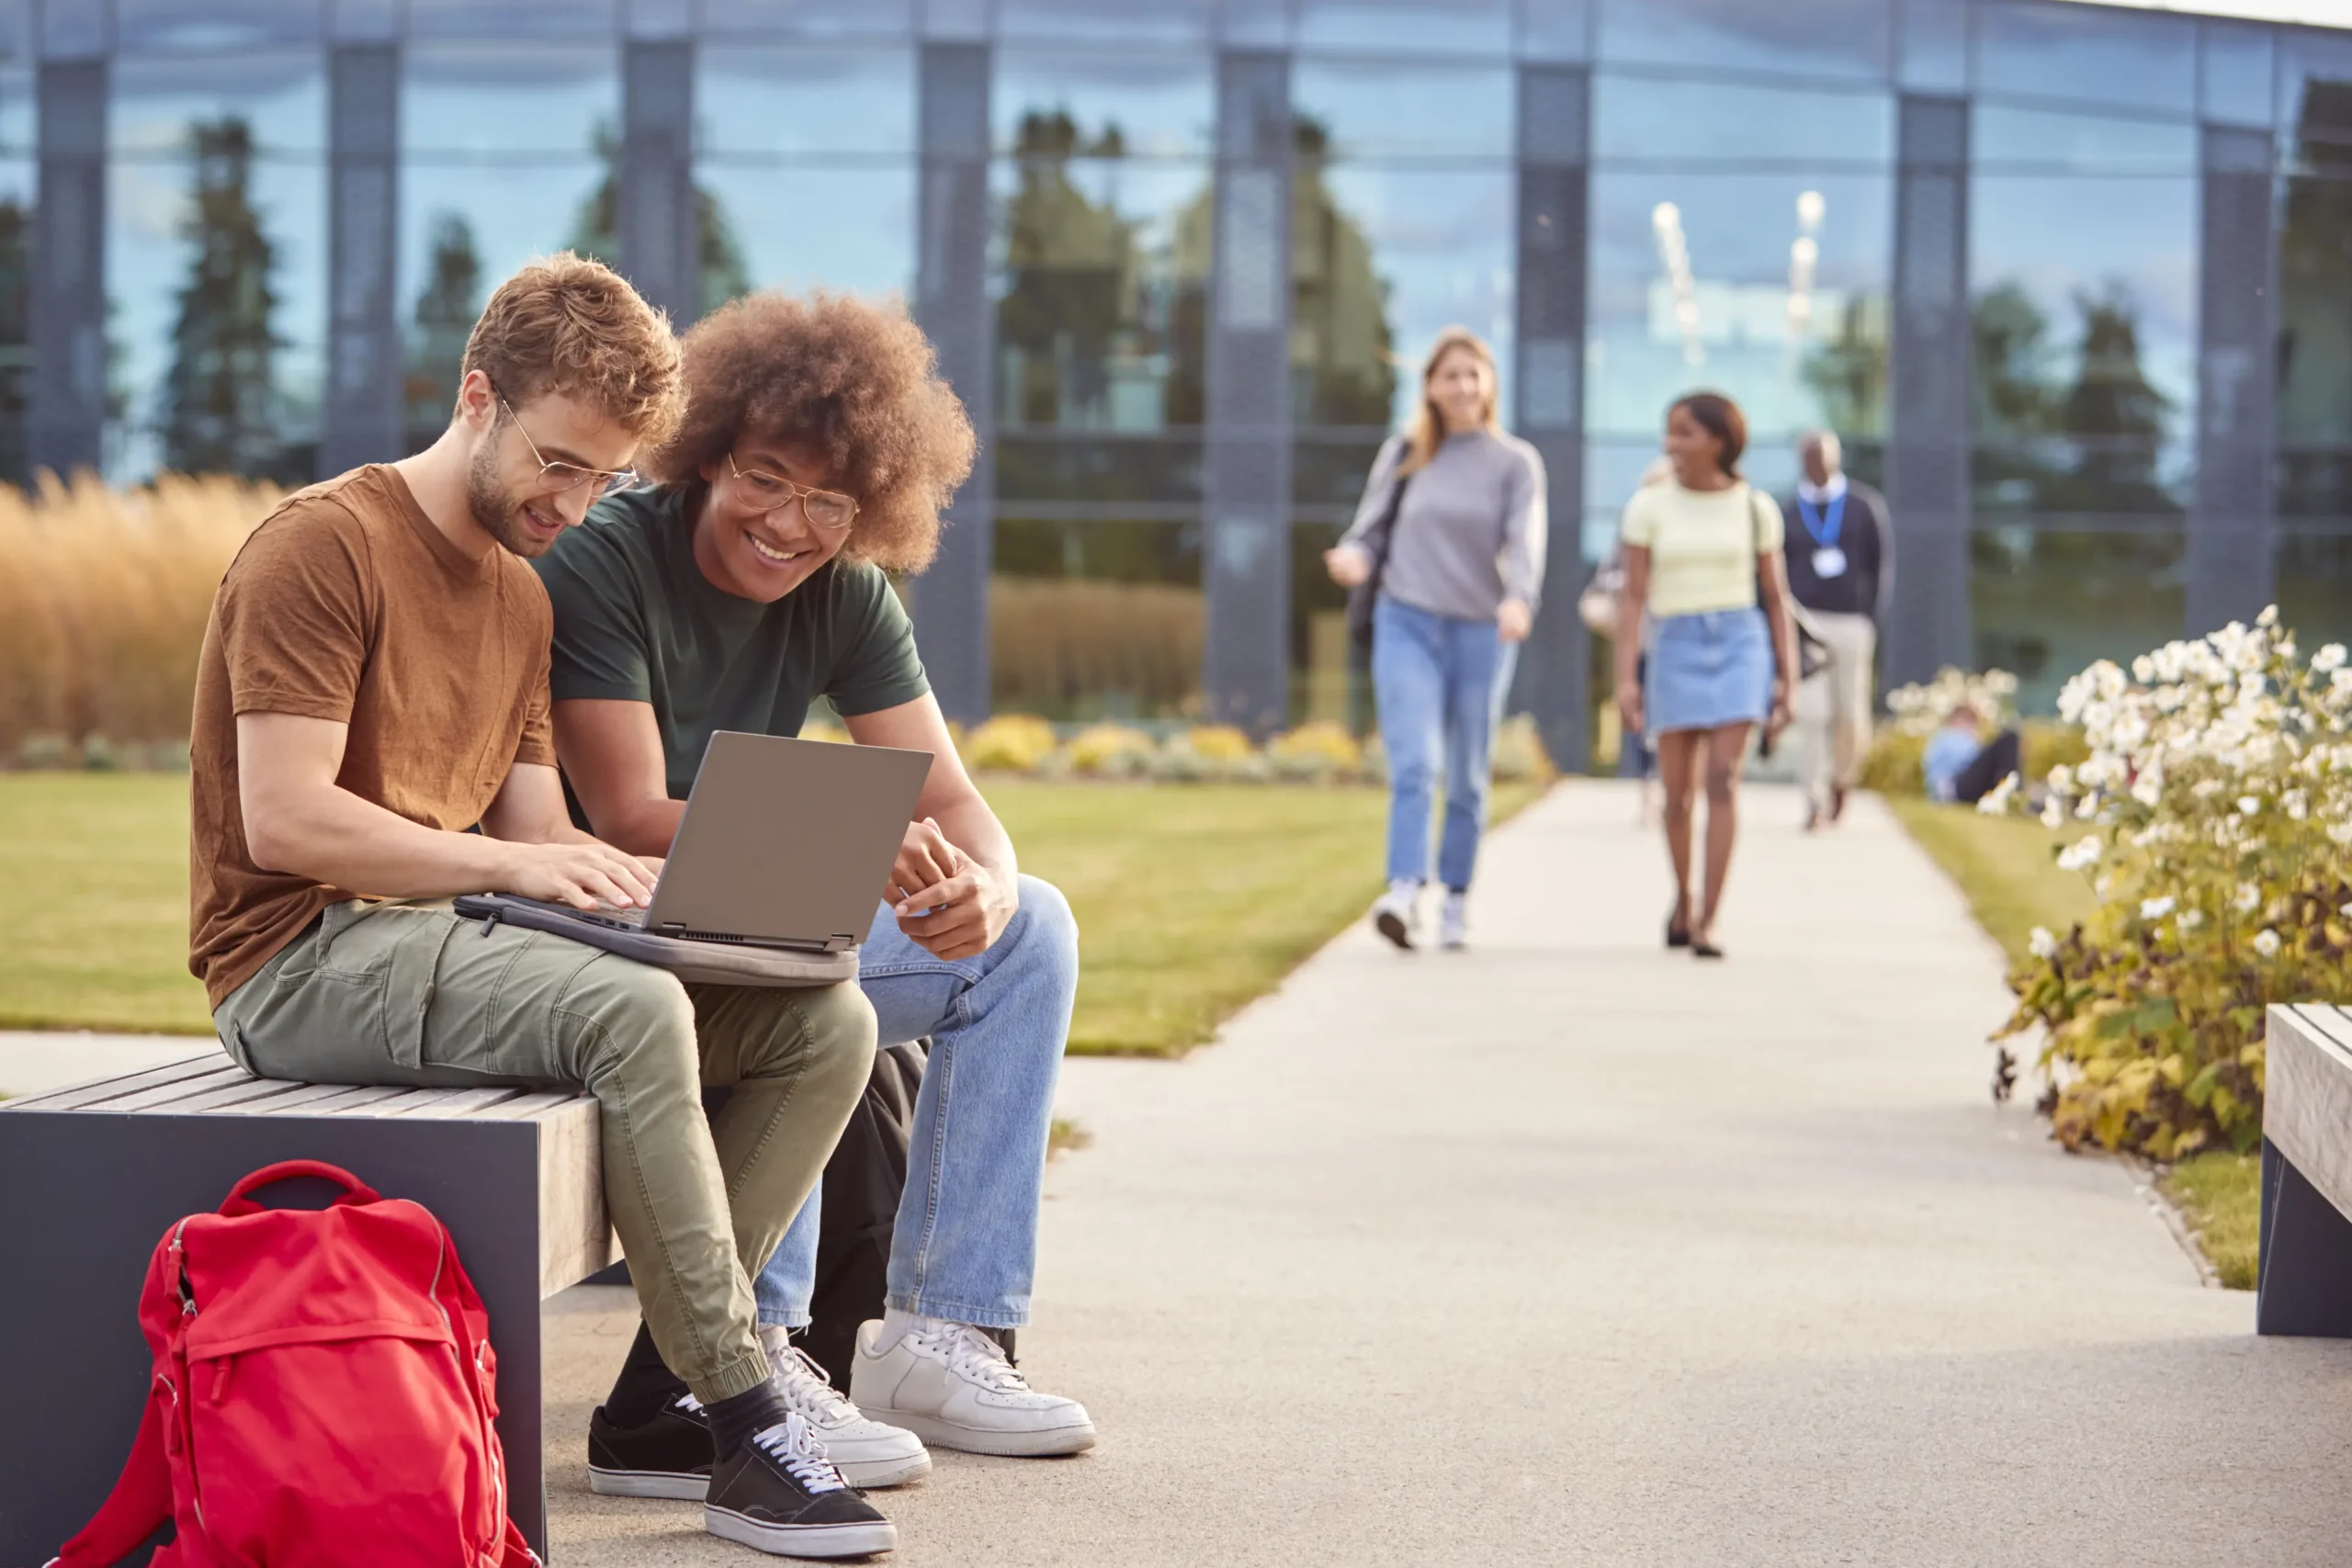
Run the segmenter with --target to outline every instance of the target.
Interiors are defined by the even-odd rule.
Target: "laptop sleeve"
[[[530,903],[494,894],[460,896],[454,908],[461,918],[545,931],[676,974],[682,981],[742,987],[802,987],[856,980],[860,971],[856,950],[825,953],[707,941],[690,941],[571,919]]]

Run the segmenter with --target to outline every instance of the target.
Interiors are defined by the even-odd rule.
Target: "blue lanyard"
[[[1822,521],[1810,502],[1799,497],[1800,513],[1807,529],[1817,546],[1824,548],[1835,548],[1838,544],[1848,491],[1842,491],[1829,502],[1826,524]]]

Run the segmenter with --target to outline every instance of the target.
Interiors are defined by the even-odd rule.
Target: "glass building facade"
[[[2034,701],[2083,664],[2279,603],[2310,637],[2352,631],[2352,33],[2050,0],[0,0],[0,478],[86,467],[127,483],[169,468],[301,479],[419,447],[444,423],[464,335],[489,288],[526,256],[566,245],[609,259],[682,323],[748,289],[826,288],[908,301],[985,438],[938,565],[909,586],[927,660],[950,711],[1190,712],[1262,728],[1345,707],[1345,638],[1317,556],[1350,515],[1376,442],[1408,411],[1427,344],[1458,321],[1496,344],[1510,423],[1546,457],[1555,527],[1548,604],[1514,694],[1570,766],[1586,756],[1595,652],[1570,609],[1679,391],[1713,386],[1747,406],[1759,483],[1792,483],[1794,435],[1827,424],[1893,502],[1901,562],[1885,672],[1907,680],[1949,661],[2010,667]],[[1047,648],[1082,611],[1123,653],[1079,670]]]

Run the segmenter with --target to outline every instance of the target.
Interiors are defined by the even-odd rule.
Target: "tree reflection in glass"
[[[194,189],[180,233],[193,247],[187,280],[179,292],[164,394],[161,435],[164,466],[181,471],[300,479],[285,471],[273,370],[275,352],[284,344],[272,327],[277,299],[273,288],[274,249],[254,204],[250,184],[255,146],[246,119],[232,116],[190,126]]]

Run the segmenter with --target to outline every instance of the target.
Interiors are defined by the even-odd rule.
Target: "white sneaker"
[[[835,1390],[813,1359],[789,1341],[786,1329],[764,1325],[760,1332],[773,1365],[772,1384],[788,1407],[802,1416],[826,1456],[850,1484],[860,1489],[892,1487],[922,1478],[932,1471],[932,1461],[921,1438],[911,1431],[866,1417],[856,1404]]]
[[[853,1392],[860,1406],[922,1437],[929,1444],[959,1450],[1006,1456],[1047,1456],[1078,1452],[1094,1446],[1096,1432],[1084,1408],[1077,1402],[1032,1391],[992,1338],[972,1325],[920,1317],[892,1343],[883,1344],[884,1321],[869,1321],[860,1326],[852,1376]]]
[[[1399,949],[1409,951],[1415,947],[1419,926],[1419,884],[1406,880],[1394,880],[1372,908],[1374,928]]]
[[[1447,950],[1461,950],[1467,946],[1466,897],[1462,893],[1449,892],[1442,901],[1440,919],[1440,946]]]

